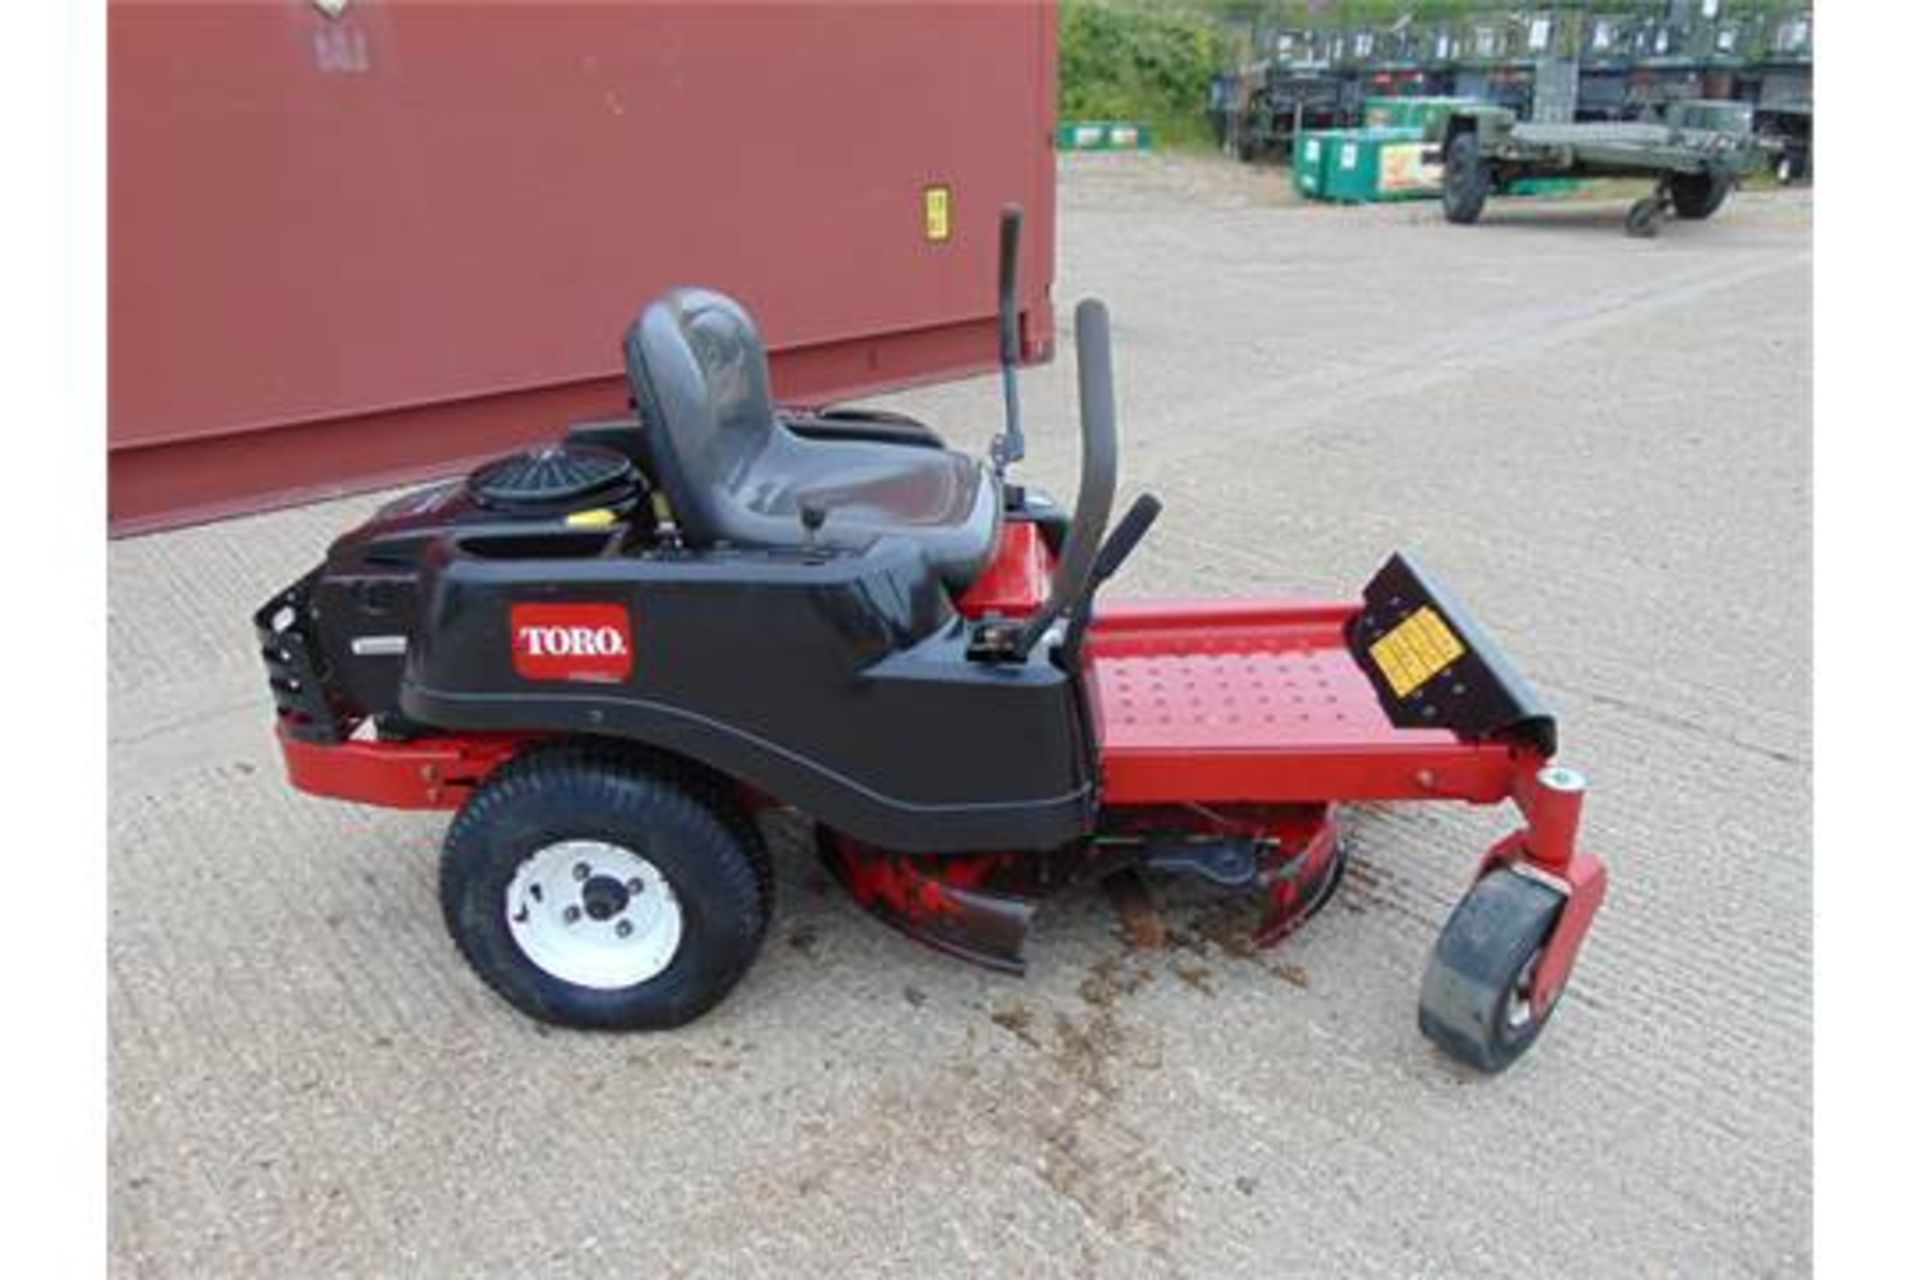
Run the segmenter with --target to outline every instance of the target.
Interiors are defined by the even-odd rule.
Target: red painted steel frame
[[[1577,846],[1584,783],[1569,770],[1552,768],[1539,753],[1496,742],[1466,741],[1445,730],[1402,729],[1391,724],[1344,640],[1344,624],[1360,606],[1340,603],[1211,602],[1122,604],[1101,609],[1089,636],[1087,678],[1101,742],[1102,803],[1111,815],[1174,806],[1306,806],[1316,838],[1332,839],[1331,806],[1344,801],[1399,800],[1514,801],[1527,824],[1486,853],[1479,875],[1507,865],[1559,890],[1566,901],[1534,977],[1532,1001],[1543,1015],[1561,991],[1607,887],[1606,867]],[[336,745],[308,743],[281,731],[289,781],[308,793],[398,808],[453,808],[528,739],[508,734],[383,742],[353,739]],[[1045,555],[1016,534],[995,565],[1006,581],[979,591],[979,602],[1029,593]],[[1291,901],[1277,901],[1273,920],[1285,922]]]
[[[1090,634],[1088,676],[1099,724],[1104,803],[1121,806],[1188,802],[1297,803],[1440,798],[1492,804],[1513,794],[1515,774],[1529,768],[1521,753],[1501,742],[1468,742],[1447,731],[1395,728],[1345,645],[1343,627],[1358,604],[1306,602],[1123,603],[1099,609]]]
[[[1577,848],[1583,781],[1569,770],[1550,768],[1541,754],[1497,742],[1464,740],[1447,731],[1396,728],[1344,641],[1344,625],[1360,606],[1340,603],[1209,602],[1120,604],[1099,610],[1090,634],[1088,678],[1100,730],[1104,806],[1119,807],[1179,803],[1257,804],[1450,799],[1486,805],[1512,799],[1528,824],[1487,852],[1478,874],[1508,865],[1556,887],[1567,899],[1534,978],[1532,1001],[1542,1015],[1562,989],[1607,886],[1604,863]]]
[[[456,809],[485,777],[514,754],[530,738],[509,734],[426,738],[402,742],[353,739],[340,743],[316,743],[294,737],[281,727],[279,737],[289,782],[297,789],[314,795],[398,809]]]

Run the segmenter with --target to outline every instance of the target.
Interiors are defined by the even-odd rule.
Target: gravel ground
[[[1777,1275],[1809,1270],[1811,1059],[1809,776],[1811,200],[1804,192],[1740,194],[1721,217],[1640,243],[1619,233],[1625,201],[1505,202],[1472,230],[1446,226],[1432,205],[1339,209],[1294,205],[1279,173],[1204,159],[1088,155],[1062,160],[1058,302],[1097,292],[1113,306],[1128,489],[1152,488],[1169,510],[1114,589],[1149,594],[1350,594],[1394,546],[1413,547],[1456,588],[1561,711],[1564,757],[1592,775],[1588,842],[1611,860],[1615,886],[1556,1021],[1527,1060],[1491,1082],[1456,1071],[1416,1034],[1412,1007],[1428,947],[1503,814],[1453,809],[1364,809],[1354,819],[1355,871],[1332,909],[1270,954],[1232,946],[1233,903],[1170,889],[1163,909],[1185,941],[1164,953],[1129,950],[1098,893],[1070,897],[1041,918],[1025,981],[986,974],[925,951],[860,914],[779,825],[778,916],[761,962],[716,1014],[672,1036],[610,1037],[550,1032],[512,1013],[466,971],[441,929],[432,884],[443,819],[308,801],[282,786],[245,614],[375,501],[363,498],[115,544],[111,550],[111,1258],[116,1275],[548,1273],[1194,1275]],[[1070,359],[1028,379],[1033,478],[1070,493],[1074,446]],[[997,388],[986,379],[894,397],[973,448],[993,431]]]

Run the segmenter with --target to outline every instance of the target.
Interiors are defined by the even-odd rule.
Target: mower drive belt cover
[[[1363,606],[1347,624],[1347,643],[1357,663],[1366,674],[1391,722],[1400,728],[1445,728],[1467,739],[1501,739],[1532,747],[1551,758],[1556,748],[1556,722],[1539,695],[1448,590],[1405,553],[1396,553],[1363,589]]]

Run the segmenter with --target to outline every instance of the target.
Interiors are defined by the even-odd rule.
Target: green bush
[[[1210,140],[1206,111],[1208,87],[1226,52],[1218,27],[1205,15],[1176,5],[1127,3],[1122,0],[1062,0],[1060,12],[1060,119],[1144,121],[1151,126],[1158,144],[1177,146],[1206,145]]]

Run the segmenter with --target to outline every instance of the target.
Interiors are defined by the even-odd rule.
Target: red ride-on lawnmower
[[[625,336],[635,418],[573,427],[566,439],[390,503],[257,613],[289,779],[308,793],[404,808],[455,808],[439,881],[447,925],[483,979],[532,1017],[574,1026],[663,1029],[689,1021],[723,998],[754,959],[770,919],[772,881],[755,810],[788,805],[816,822],[821,855],[858,901],[912,936],[969,959],[1014,972],[1036,906],[1062,887],[1131,870],[1186,874],[1263,895],[1262,944],[1285,937],[1331,897],[1344,864],[1335,806],[1350,800],[1514,801],[1523,825],[1488,851],[1437,943],[1421,989],[1419,1027],[1454,1058],[1496,1072],[1527,1050],[1555,1007],[1605,888],[1604,866],[1577,846],[1583,779],[1554,764],[1554,719],[1460,604],[1408,555],[1392,557],[1354,602],[1101,603],[1094,596],[1152,525],[1161,505],[1143,495],[1109,531],[1119,461],[1105,307],[1087,300],[1075,312],[1083,458],[1072,516],[1004,473],[1023,454],[1015,376],[1013,281],[1018,210],[1002,221],[1001,324],[1008,421],[987,465],[951,451],[923,424],[885,414],[785,410],[770,399],[766,357],[748,315],[719,293],[680,288],[649,305]]]

